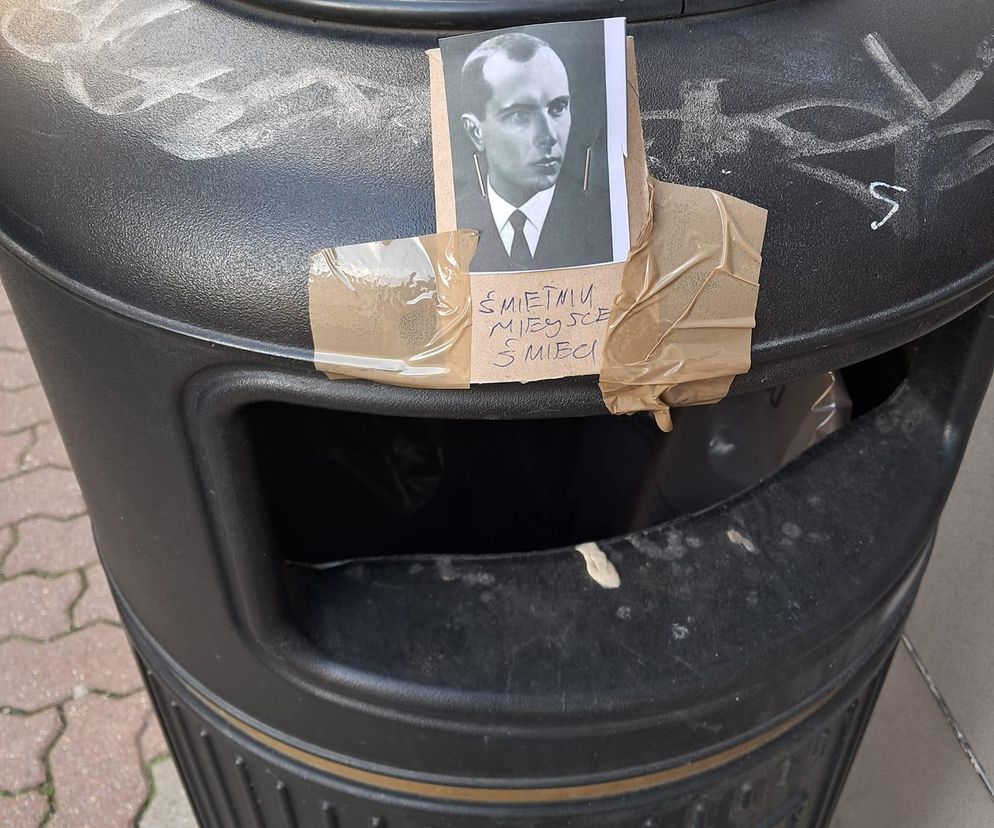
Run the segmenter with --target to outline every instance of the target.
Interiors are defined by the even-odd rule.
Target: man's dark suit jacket
[[[613,255],[609,193],[603,189],[582,190],[582,182],[561,172],[534,254],[531,270],[553,269],[612,261]],[[480,230],[480,241],[470,268],[470,272],[508,272],[523,269],[512,264],[495,225],[488,200],[480,193],[478,185],[462,188],[456,203],[458,227]]]

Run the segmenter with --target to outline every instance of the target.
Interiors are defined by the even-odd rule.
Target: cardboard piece
[[[613,305],[605,343],[599,383],[607,408],[614,414],[652,411],[664,432],[673,429],[668,407],[712,403],[724,398],[735,376],[749,370],[766,216],[765,209],[716,191],[650,180],[651,207],[648,220],[625,265],[620,292]]]
[[[476,248],[479,234],[471,229],[437,234],[324,249],[310,256],[309,287],[309,315],[314,342],[316,367],[331,378],[356,377],[397,385],[439,388],[465,388],[469,386],[471,312],[468,267]]]
[[[612,263],[598,266],[503,274],[471,274],[470,283],[472,294],[472,359],[470,373],[472,383],[519,382],[598,373],[612,305],[619,290],[625,263]],[[437,231],[442,232],[456,229],[456,208],[444,81],[440,50],[429,50],[432,140]],[[626,37],[628,86],[628,156],[625,162],[629,207],[631,239],[641,238],[648,215],[648,178],[639,104],[633,39]]]

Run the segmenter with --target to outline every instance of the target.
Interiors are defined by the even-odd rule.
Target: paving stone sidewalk
[[[64,828],[195,828],[196,824],[132,656],[98,560],[85,508],[53,418],[6,296],[0,286],[0,827],[31,828],[42,825]]]

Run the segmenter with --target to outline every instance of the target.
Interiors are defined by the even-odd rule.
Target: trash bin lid
[[[425,233],[434,230],[426,50],[436,44],[437,32],[343,26],[195,2],[50,8],[25,0],[0,0],[0,65],[6,81],[0,104],[0,241],[67,288],[143,322],[204,339],[297,361],[307,371],[313,354],[307,311],[307,256],[325,246]],[[766,3],[732,12],[633,24],[650,172],[663,179],[721,189],[770,209],[751,372],[736,385],[755,387],[853,362],[916,337],[979,301],[994,288],[994,234],[986,231],[994,217],[994,6],[982,0],[964,0],[940,10],[929,0],[827,0],[817,3]],[[542,384],[528,392],[549,397],[549,414],[604,411],[594,377]],[[459,406],[497,411],[518,387],[480,386],[462,394]]]
[[[609,0],[533,0],[523,3],[512,0],[235,0],[258,8],[338,21],[375,23],[380,26],[445,28],[450,29],[488,28],[555,21],[617,16],[618,4]],[[636,0],[625,6],[624,11],[630,21],[679,16],[682,12],[682,0]],[[766,0],[721,0],[727,8]]]
[[[510,26],[522,24],[616,16],[620,13],[616,0],[531,0],[527,4],[516,0],[233,0],[263,9],[339,21],[374,23],[379,26],[445,28],[460,29]],[[673,0],[628,0],[623,10],[629,21],[643,21],[758,4],[768,0]]]

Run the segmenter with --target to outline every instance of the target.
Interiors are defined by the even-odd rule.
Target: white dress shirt
[[[510,217],[515,210],[520,210],[526,217],[523,232],[531,254],[535,254],[536,247],[554,195],[555,185],[537,193],[519,207],[515,207],[503,199],[492,187],[488,178],[487,182],[488,200],[494,221],[504,246],[509,256],[513,245],[514,229],[510,222]]]

